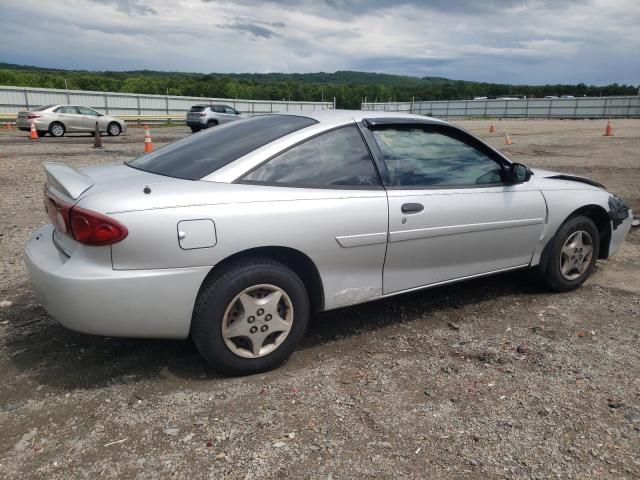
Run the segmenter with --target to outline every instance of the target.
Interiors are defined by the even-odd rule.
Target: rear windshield
[[[184,138],[126,163],[131,167],[153,173],[177,178],[195,180],[202,178],[258,148],[286,135],[316,123],[313,119],[301,116],[283,115],[264,115],[227,123]]]
[[[205,110],[206,106],[192,106],[190,110],[192,112],[201,112]]]
[[[31,109],[31,111],[43,111],[52,107],[56,105],[51,104],[49,105],[45,105],[35,108]]]

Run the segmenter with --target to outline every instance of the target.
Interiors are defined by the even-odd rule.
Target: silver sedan
[[[45,204],[51,223],[35,231],[26,246],[26,261],[32,282],[45,308],[64,326],[87,333],[113,336],[185,338],[191,335],[202,355],[219,371],[232,375],[269,370],[287,359],[303,336],[311,313],[356,304],[416,290],[517,269],[534,269],[550,290],[569,291],[581,285],[594,269],[596,259],[610,257],[618,250],[631,226],[631,209],[597,182],[582,177],[526,168],[457,126],[432,118],[395,113],[348,111],[325,111],[298,115],[268,115],[239,120],[180,140],[124,164],[94,166],[77,170],[59,163],[46,164]]]
[[[126,131],[127,127],[125,121],[116,117],[101,114],[95,110],[87,107],[72,105],[46,105],[27,111],[19,111],[15,125],[22,131],[29,131],[32,122],[37,132],[39,137],[49,134],[54,137],[61,137],[68,133],[94,133],[97,121],[101,133],[105,133],[111,136],[116,136]]]

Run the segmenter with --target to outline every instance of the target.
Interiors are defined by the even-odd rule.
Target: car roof
[[[345,123],[350,123],[354,121],[359,122],[365,119],[380,119],[385,118],[403,120],[414,120],[422,122],[429,122],[443,124],[448,123],[439,119],[431,117],[402,112],[375,111],[327,109],[325,110],[319,110],[296,114],[298,113],[283,112],[283,114],[305,116],[313,119],[321,123],[337,123],[341,121]]]

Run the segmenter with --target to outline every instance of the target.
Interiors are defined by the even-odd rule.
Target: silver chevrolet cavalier
[[[75,169],[60,163],[47,163],[44,197],[51,223],[35,231],[26,246],[26,263],[35,289],[44,307],[65,327],[92,334],[137,337],[185,338],[191,335],[202,355],[220,372],[231,375],[265,372],[286,360],[303,337],[311,313],[366,302],[411,291],[517,269],[533,268],[552,291],[569,291],[581,285],[593,270],[597,258],[608,258],[618,250],[631,226],[631,209],[597,182],[582,177],[526,168],[463,129],[438,119],[398,113],[350,111],[324,111],[298,115],[268,115],[239,120],[167,145],[128,163]]]

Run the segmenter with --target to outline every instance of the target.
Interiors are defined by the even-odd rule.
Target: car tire
[[[119,136],[122,130],[121,126],[116,122],[112,122],[108,124],[107,129],[107,134],[110,136]]]
[[[585,216],[575,216],[565,221],[559,228],[546,251],[546,268],[541,278],[547,286],[556,292],[566,292],[578,288],[590,275],[593,271],[599,254],[600,240],[598,229],[593,221]]]
[[[214,120],[209,120],[207,123],[206,128],[210,128],[214,127],[218,125],[218,121]]]
[[[63,124],[59,122],[52,122],[49,127],[48,131],[51,136],[54,137],[58,138],[63,137],[66,132],[66,128],[65,128],[64,124]]]
[[[197,348],[204,358],[221,374],[232,376],[253,374],[270,370],[286,361],[303,337],[309,321],[309,298],[305,285],[296,273],[282,263],[266,258],[254,258],[236,262],[226,267],[202,287],[195,305],[191,327],[191,335]],[[283,323],[289,323],[289,331],[279,331]],[[240,336],[232,335],[237,325]],[[272,297],[276,303],[266,301]],[[245,303],[250,310],[244,308]]]
[[[190,127],[192,133],[195,133],[200,130],[199,128],[195,127]]]

